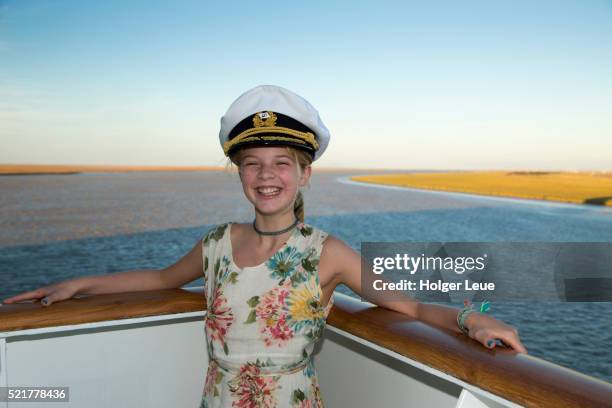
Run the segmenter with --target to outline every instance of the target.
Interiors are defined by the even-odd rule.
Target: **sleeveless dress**
[[[247,408],[295,407],[306,408],[324,407],[312,356],[315,343],[322,337],[328,314],[333,304],[333,293],[327,306],[321,305],[322,292],[319,280],[318,263],[327,233],[304,223],[299,223],[283,246],[268,260],[257,266],[240,268],[234,263],[230,238],[232,223],[222,224],[208,232],[202,241],[205,289],[208,310],[204,321],[209,362],[200,408],[234,407]]]

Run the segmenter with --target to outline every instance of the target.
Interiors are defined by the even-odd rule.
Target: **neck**
[[[294,225],[296,218],[293,212],[285,214],[272,216],[257,214],[254,221],[255,226],[259,231],[264,232],[276,232],[281,231],[285,229]],[[263,236],[267,236],[269,235],[261,234]],[[284,235],[284,233],[280,233],[282,234],[277,235]],[[292,229],[286,233],[289,233]]]

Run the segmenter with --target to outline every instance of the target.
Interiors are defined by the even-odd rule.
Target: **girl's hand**
[[[56,284],[46,286],[27,292],[22,293],[3,300],[3,303],[9,304],[25,300],[35,299],[36,300],[41,299],[41,304],[44,306],[49,306],[53,303],[72,298],[77,293],[78,289],[74,282],[70,281],[63,281]]]
[[[469,336],[475,340],[481,343],[486,347],[490,349],[494,348],[496,344],[496,339],[498,339],[515,350],[520,353],[527,353],[526,349],[521,342],[519,338],[518,331],[515,327],[504,323],[490,316],[477,312],[473,312],[466,319],[465,324],[469,332]]]

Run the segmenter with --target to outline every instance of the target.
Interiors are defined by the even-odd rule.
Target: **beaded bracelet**
[[[458,326],[460,329],[464,334],[468,335],[469,331],[469,330],[465,325],[465,321],[470,314],[474,312],[473,308],[472,310],[472,305],[468,305],[470,306],[466,306],[458,313],[457,318],[457,322]]]
[[[457,323],[460,329],[464,334],[468,335],[469,329],[465,325],[465,321],[470,314],[474,312],[473,308],[473,304],[470,303],[470,301],[466,299],[464,302],[464,308],[458,313],[457,318]],[[486,300],[481,303],[480,312],[483,313],[489,311],[490,306],[489,302]]]

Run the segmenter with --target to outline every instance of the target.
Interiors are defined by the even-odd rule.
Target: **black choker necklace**
[[[289,231],[295,227],[298,223],[298,219],[296,218],[292,225],[288,227],[278,231],[271,231],[267,232],[259,230],[256,226],[255,223],[255,219],[253,222],[253,227],[256,232],[261,235],[271,236],[274,235],[280,235]]]

